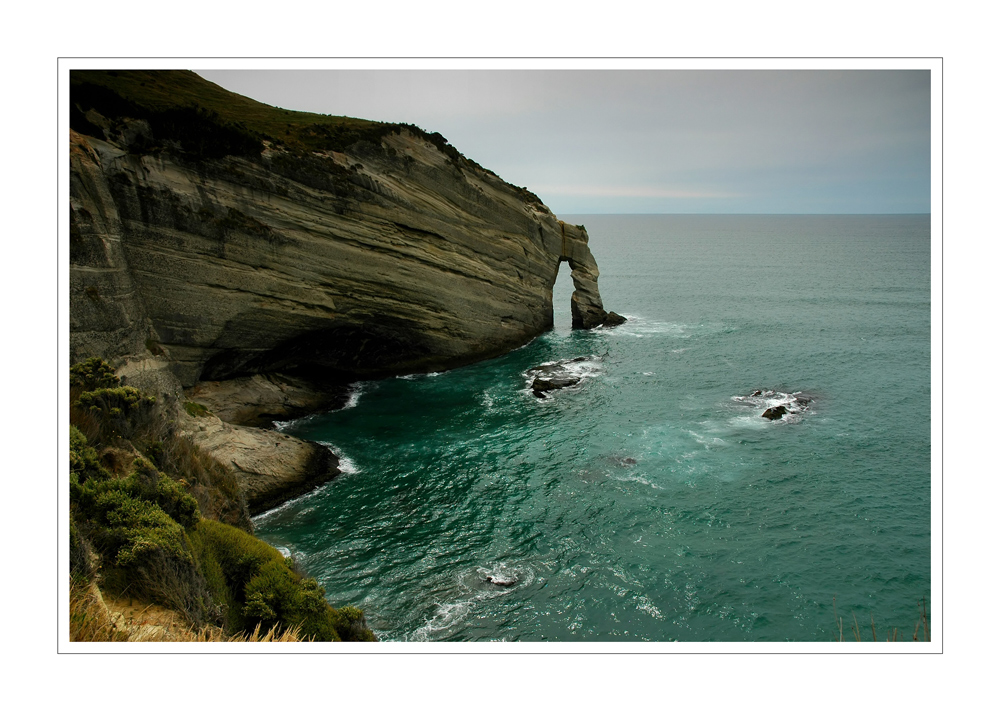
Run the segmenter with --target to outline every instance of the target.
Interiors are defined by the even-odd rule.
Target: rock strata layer
[[[259,161],[229,157],[190,164],[167,155],[137,155],[124,145],[72,133],[71,355],[74,360],[149,352],[167,356],[178,379],[188,388],[196,383],[308,367],[342,378],[369,378],[398,373],[440,370],[499,355],[522,345],[552,327],[552,290],[561,260],[570,262],[574,284],[572,311],[574,328],[594,328],[607,320],[597,285],[598,271],[584,228],[561,223],[541,204],[472,163],[455,163],[426,140],[406,132],[386,136],[378,147],[364,142],[345,152],[302,158],[269,147]]]

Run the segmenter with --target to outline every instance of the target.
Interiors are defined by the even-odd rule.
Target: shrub
[[[192,558],[185,545],[183,528],[154,503],[135,497],[126,486],[112,486],[94,496],[93,505],[94,520],[101,525],[100,538],[102,546],[118,567],[139,566],[153,549],[161,549],[170,555],[191,562]],[[125,483],[124,480],[113,480],[113,484]]]
[[[88,391],[100,388],[113,388],[120,385],[120,381],[109,364],[99,358],[94,357],[70,367],[70,385]]]
[[[218,589],[220,575],[225,581],[229,609],[228,620],[232,631],[241,630],[249,633],[256,628],[299,629],[304,637],[321,641],[354,640],[375,640],[374,636],[365,624],[363,613],[356,608],[333,609],[326,600],[324,590],[314,578],[304,578],[295,572],[277,550],[244,532],[216,521],[201,520],[191,536],[207,581],[214,591]]]
[[[198,505],[194,498],[185,492],[180,485],[159,471],[149,462],[143,459],[135,459],[135,474],[132,490],[136,496],[156,504],[171,518],[185,528],[192,528],[199,519]]]
[[[112,388],[99,388],[81,393],[74,404],[74,409],[90,416],[96,423],[96,438],[105,442],[120,438],[128,439],[141,433],[157,427],[156,419],[153,415],[154,397],[145,395],[132,386],[120,386]]]
[[[109,479],[111,475],[100,463],[95,449],[89,445],[87,438],[83,435],[77,427],[70,425],[70,476],[71,486],[74,484],[83,485],[89,480],[101,481]]]
[[[191,401],[185,401],[183,405],[186,412],[193,417],[201,417],[206,416],[211,413],[204,405]]]
[[[151,396],[145,396],[136,388],[129,386],[121,386],[114,388],[100,388],[85,392],[80,395],[78,402],[81,407],[88,409],[95,414],[101,415],[107,418],[117,418],[124,417],[144,407],[155,403],[155,398]]]

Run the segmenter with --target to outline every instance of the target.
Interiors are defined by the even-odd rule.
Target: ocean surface
[[[566,264],[555,287],[555,329],[507,356],[449,372],[359,383],[347,409],[278,425],[292,434],[327,444],[342,456],[347,475],[254,520],[258,536],[289,553],[325,587],[332,604],[362,606],[374,631],[383,641],[835,641],[839,635],[833,600],[847,638],[855,615],[863,630],[912,638],[922,598],[930,610],[931,492],[931,241],[929,216],[736,216],[570,215],[561,218],[588,227],[605,307],[629,317],[620,328],[571,332],[569,307],[572,284]],[[526,370],[539,364],[581,357],[581,383],[542,400],[531,395]],[[765,408],[784,402],[792,412],[773,422],[760,416]]]

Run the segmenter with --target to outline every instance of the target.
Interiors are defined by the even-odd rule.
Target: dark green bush
[[[100,525],[99,539],[101,546],[117,567],[134,567],[141,564],[145,556],[154,549],[161,549],[171,556],[193,563],[190,551],[186,547],[183,527],[153,502],[137,498],[130,490],[127,480],[112,480],[107,488],[94,495],[92,513],[94,522]]]
[[[138,389],[128,386],[122,386],[113,388],[99,388],[82,393],[78,400],[79,405],[97,415],[109,418],[118,418],[125,417],[155,403],[155,397],[143,395]]]
[[[201,417],[206,416],[211,413],[204,405],[191,401],[185,401],[183,405],[186,412],[193,417]]]
[[[81,393],[73,405],[75,411],[89,417],[96,429],[94,434],[99,441],[105,444],[120,438],[128,439],[136,436],[150,438],[156,435],[157,424],[154,412],[155,398],[144,394],[134,387],[128,386],[120,386],[111,388],[98,388]]]
[[[155,503],[169,516],[185,528],[192,528],[199,519],[198,505],[194,498],[185,492],[181,486],[156,469],[151,463],[143,459],[136,459],[134,464],[135,472],[132,490],[137,497]]]
[[[115,374],[113,368],[102,359],[94,357],[73,365],[70,369],[70,385],[88,391],[100,388],[113,388],[120,385],[120,380]]]
[[[70,426],[70,478],[71,484],[83,485],[89,480],[101,481],[109,479],[111,475],[100,463],[95,449],[89,445],[87,438],[74,426]]]
[[[304,578],[293,570],[278,551],[245,532],[218,522],[203,519],[192,533],[192,539],[207,580],[217,586],[220,573],[228,589],[229,619],[233,631],[252,631],[257,624],[266,629],[278,624],[283,630],[299,626],[303,637],[323,641],[352,640],[374,641],[374,636],[365,624],[363,613],[356,608],[333,609],[326,600],[324,590],[314,578]]]

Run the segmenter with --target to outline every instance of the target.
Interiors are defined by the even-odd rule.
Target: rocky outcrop
[[[210,414],[190,418],[181,415],[179,422],[181,430],[201,449],[232,470],[245,497],[249,514],[256,515],[309,491],[339,474],[338,458],[325,447],[275,431],[229,424]]]
[[[552,327],[552,290],[561,260],[570,262],[575,288],[571,303],[575,328],[593,328],[607,319],[597,286],[598,271],[583,228],[561,223],[542,205],[483,169],[453,161],[430,142],[404,131],[386,136],[378,146],[362,143],[345,152],[300,157],[269,147],[258,161],[230,156],[193,164],[166,154],[136,156],[129,147],[76,133],[72,134],[71,357],[76,360],[94,355],[109,358],[145,352],[166,355],[182,385],[307,367],[345,379],[448,368],[495,356],[520,346]]]
[[[538,398],[545,399],[551,391],[575,386],[586,378],[591,377],[597,372],[596,361],[593,356],[580,356],[580,357],[544,364],[530,368],[525,373],[533,395]]]
[[[788,413],[788,409],[783,405],[777,405],[766,409],[761,416],[772,421],[777,419],[781,419],[784,415]]]
[[[350,394],[348,388],[320,380],[311,380],[279,374],[259,374],[223,381],[203,381],[185,391],[186,398],[205,407],[225,422],[233,424],[270,428],[275,420],[286,421],[319,411],[341,408],[348,401]]]
[[[791,419],[797,421],[808,411],[814,398],[800,392],[788,393],[775,390],[766,390],[758,389],[745,396],[734,396],[731,400],[751,407],[755,409],[764,408],[761,417],[771,421]]]

